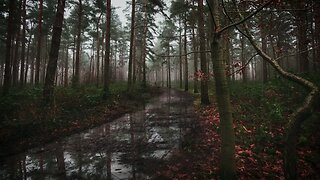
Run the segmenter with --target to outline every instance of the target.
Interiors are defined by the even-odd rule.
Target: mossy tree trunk
[[[233,126],[233,121],[230,100],[230,95],[227,80],[225,66],[226,68],[226,59],[224,59],[223,50],[222,33],[218,31],[221,27],[220,19],[219,2],[218,0],[210,0],[209,4],[212,10],[212,16],[210,22],[210,28],[209,28],[211,35],[211,56],[213,65],[213,69],[215,81],[215,86],[217,102],[218,109],[220,116],[221,140],[221,144],[220,175],[221,179],[236,179],[235,156],[235,138]]]

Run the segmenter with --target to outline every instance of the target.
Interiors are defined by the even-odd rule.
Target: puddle
[[[151,179],[153,174],[158,170],[159,166],[169,159],[173,151],[179,150],[182,139],[187,131],[189,131],[194,125],[194,117],[192,103],[192,98],[184,93],[173,90],[168,90],[159,97],[146,104],[144,110],[128,114],[111,122],[89,130],[68,137],[59,141],[37,148],[31,149],[24,153],[2,159],[0,159],[0,179],[116,179]]]

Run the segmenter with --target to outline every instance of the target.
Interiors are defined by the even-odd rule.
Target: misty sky
[[[125,13],[123,11],[126,7],[126,1],[128,0],[113,0],[115,1],[110,1],[112,2],[112,6],[116,7],[117,8],[116,11],[119,16],[120,19],[123,25],[125,25],[126,21]],[[130,12],[126,12],[129,13],[130,13]],[[131,11],[131,9],[129,10]]]

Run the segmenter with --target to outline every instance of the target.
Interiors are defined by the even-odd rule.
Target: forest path
[[[109,123],[104,124],[100,126],[68,137],[53,143],[44,146],[31,149],[24,153],[2,159],[0,159],[0,179],[97,179],[149,179],[158,171],[160,166],[165,164],[172,153],[180,149],[185,134],[196,125],[196,118],[193,107],[193,99],[190,94],[175,90],[168,89],[160,96],[153,99],[145,105],[143,110],[137,112],[129,113]]]

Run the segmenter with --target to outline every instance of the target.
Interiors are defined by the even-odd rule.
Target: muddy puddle
[[[181,145],[184,135],[195,126],[195,118],[193,112],[193,99],[186,94],[175,90],[166,90],[162,95],[154,99],[145,105],[143,110],[125,115],[111,122],[89,130],[65,138],[56,142],[32,149],[28,150],[27,152],[5,158],[0,160],[0,179],[116,179],[151,179],[161,165],[166,163],[174,151],[178,151]]]

